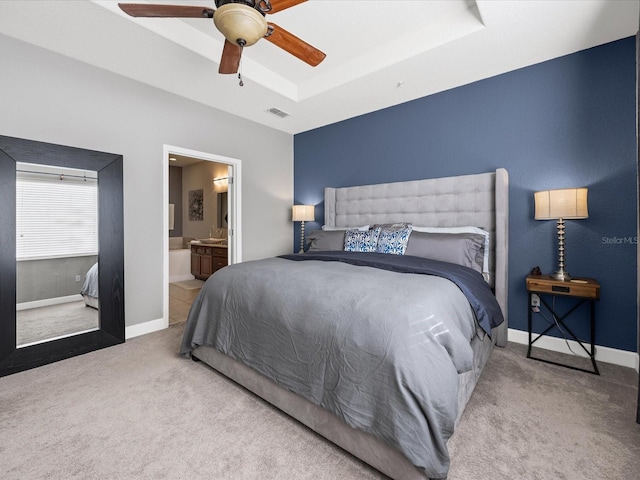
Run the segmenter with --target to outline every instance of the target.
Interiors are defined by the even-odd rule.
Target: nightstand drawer
[[[535,276],[531,275],[526,278],[526,285],[527,291],[532,292],[545,293],[555,295],[564,295],[573,297],[577,297],[593,299],[599,299],[600,290],[600,286],[598,282],[592,279],[576,279],[569,281],[559,281],[548,275]]]

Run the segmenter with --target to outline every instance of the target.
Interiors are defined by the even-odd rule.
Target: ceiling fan
[[[324,53],[273,23],[266,21],[265,15],[276,13],[304,2],[308,0],[215,0],[217,9],[205,7],[177,5],[118,3],[119,7],[127,14],[134,17],[197,18],[212,18],[216,27],[225,37],[225,41],[219,68],[220,74],[233,74],[238,72],[243,47],[253,45],[262,37],[310,65],[315,67],[326,57]]]

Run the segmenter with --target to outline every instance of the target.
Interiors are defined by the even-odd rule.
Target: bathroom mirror
[[[217,194],[217,228],[228,228],[228,192],[221,192]]]
[[[124,269],[122,159],[120,155],[8,137],[0,136],[0,211],[0,221],[3,227],[0,231],[0,376],[10,374],[102,348],[124,342]],[[79,220],[69,224],[64,235],[68,242],[77,246],[82,240],[87,245],[75,249],[73,254],[64,253],[64,240],[56,239],[53,231],[56,227],[34,217],[30,221],[32,225],[16,225],[16,218],[26,221],[25,213],[17,214],[17,196],[21,199],[17,184],[17,175],[24,175],[36,180],[52,173],[66,176],[67,186],[75,182],[84,186],[93,183],[97,210],[93,220],[85,218],[92,215],[89,210],[69,211],[69,216]],[[18,339],[24,326],[19,319],[24,307],[38,306],[38,295],[48,297],[41,291],[53,287],[38,283],[45,277],[72,276],[65,280],[76,284],[78,296],[93,264],[99,297],[92,306],[81,305],[90,318],[89,323],[68,331],[61,331],[55,334]],[[48,251],[39,258],[37,248],[26,255],[30,260],[25,261],[24,246],[17,241],[17,235],[31,232],[37,243],[45,244],[57,241],[63,250],[57,255]],[[33,193],[43,203],[53,202],[46,190]],[[98,236],[92,241],[88,238],[92,220]],[[79,223],[85,223],[83,232],[70,233],[73,223],[80,229]],[[35,260],[46,260],[43,264]]]

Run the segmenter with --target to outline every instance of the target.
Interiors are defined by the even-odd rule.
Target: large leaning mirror
[[[122,159],[120,155],[0,136],[0,221],[3,227],[0,231],[0,376],[9,374],[116,344],[124,342],[124,288]]]

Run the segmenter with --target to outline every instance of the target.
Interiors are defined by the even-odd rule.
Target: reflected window
[[[16,255],[18,260],[93,255],[98,254],[97,183],[97,172],[22,163],[17,163],[16,178]]]

